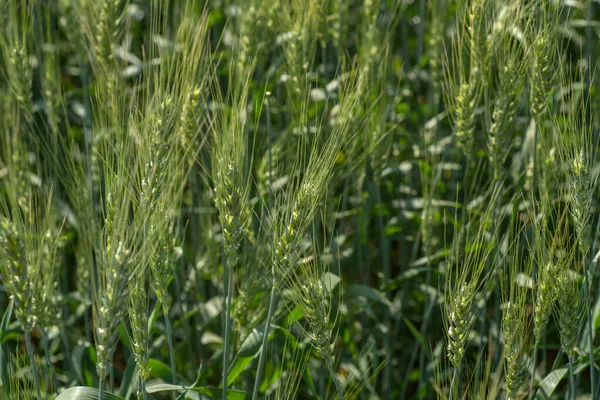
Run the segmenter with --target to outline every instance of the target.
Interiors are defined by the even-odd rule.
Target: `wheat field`
[[[112,400],[403,399],[600,399],[600,344],[595,336],[600,327],[599,273],[595,273],[600,253],[598,80],[595,76],[600,39],[600,4],[587,0],[0,0],[0,399]]]

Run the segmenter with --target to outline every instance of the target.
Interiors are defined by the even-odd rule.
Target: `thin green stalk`
[[[406,390],[409,385],[411,372],[415,363],[419,348],[418,344],[413,347],[413,349],[409,361],[405,370],[405,373],[401,387],[400,398],[405,398]],[[425,323],[422,324],[425,325]]]
[[[266,104],[266,129],[267,137],[268,165],[270,185],[272,184],[273,176],[273,163],[272,152],[271,129],[271,125],[270,102],[270,95],[267,95]],[[268,193],[268,202],[269,209],[273,209],[274,201],[272,188],[269,188]]]
[[[98,400],[103,400],[104,396],[104,390],[105,382],[104,378],[100,378],[99,385],[98,393],[99,392]]]
[[[53,387],[54,391],[58,391],[58,387],[56,379],[54,367],[52,363],[51,364],[50,353],[50,349],[48,339],[47,332],[43,331],[41,335],[45,354],[46,362],[47,363],[50,377]]]
[[[32,369],[32,372],[36,388],[37,398],[41,400],[42,398],[39,379],[35,362],[33,350],[31,343],[30,332],[25,332],[25,339],[26,345],[30,360]]]
[[[189,354],[195,354],[192,343],[194,343],[191,336],[191,329],[190,324],[188,318],[183,318],[182,325],[185,332],[187,345]],[[183,291],[181,284],[179,273],[183,269],[177,268],[173,272],[173,279],[177,293],[182,293]],[[181,315],[185,315],[183,308],[183,302],[177,302],[178,304],[179,311]],[[192,369],[196,369],[193,356],[190,361]]]
[[[574,375],[573,360],[573,358],[570,354],[568,358],[569,366],[569,386],[571,391],[572,397],[570,397],[574,400],[577,398],[576,392],[577,393]]]
[[[502,193],[501,185],[497,180],[494,184],[494,190],[498,190],[499,194],[495,201],[494,210],[494,214],[498,213],[496,218],[493,219],[493,228],[492,228],[495,232],[499,231],[499,227],[497,223],[498,219],[502,215],[497,210],[501,210],[500,201]],[[502,303],[502,296],[500,284],[496,284],[494,289],[495,313],[495,318],[497,322],[502,321],[501,305]],[[494,258],[498,257],[499,251],[498,243],[494,242]],[[501,336],[497,334],[496,340],[496,344],[497,348],[501,348]],[[501,352],[495,352],[495,358],[494,362],[497,364],[500,360]],[[465,197],[464,204],[468,204]],[[513,206],[513,216],[515,209]],[[496,277],[497,283],[498,281],[498,277]]]
[[[5,344],[0,343],[0,378],[4,382],[8,381],[8,371],[7,359],[6,355],[8,350],[6,342]],[[2,387],[3,391],[2,392],[7,399],[9,393],[8,385],[3,384]]]
[[[328,355],[326,362],[328,369],[328,370],[336,388],[337,392],[338,392],[339,400],[344,400],[343,392],[340,384],[333,370],[332,360],[331,355]]]
[[[424,351],[418,342],[413,349],[411,356],[409,360],[408,366],[405,371],[405,375],[403,380],[400,398],[404,398],[407,388],[410,382],[410,376],[415,362],[416,362],[417,355],[418,353],[420,358]],[[426,301],[423,313],[423,322],[419,331],[420,335],[424,338],[428,324],[427,322],[430,320],[430,315],[432,311],[435,304],[434,302],[429,303],[427,299]],[[397,318],[396,321],[400,321]],[[421,369],[420,367],[420,371],[423,372]],[[421,365],[421,359],[420,362]]]
[[[229,365],[229,359],[228,354],[229,350],[230,324],[230,320],[232,296],[232,272],[229,268],[226,259],[223,254],[224,278],[226,281],[226,287],[227,289],[225,305],[225,329],[224,336],[223,359],[223,383],[222,400],[227,400],[227,384]]]
[[[383,218],[381,210],[379,210],[377,216],[377,228],[379,232],[379,245],[382,256],[383,268],[383,283],[387,290],[387,286],[390,280],[390,267],[387,244],[385,237]],[[384,375],[383,379],[384,385],[384,399],[389,400],[391,393],[391,363],[386,363],[384,370]],[[376,198],[376,205],[382,205],[381,194],[378,183],[377,177],[375,177],[374,183],[374,187]],[[388,355],[392,354],[391,332],[386,335],[385,342],[386,352]],[[388,310],[386,308],[384,319],[386,325],[391,326],[391,316]]]
[[[593,334],[592,317],[590,303],[590,295],[589,272],[589,268],[590,264],[586,263],[584,270],[585,290],[584,289],[585,297],[585,302],[587,311],[588,337],[589,354],[590,366],[589,364],[590,372],[591,398],[596,400],[595,391],[596,387],[595,382],[595,373],[594,369],[595,365],[594,356],[594,343]]]
[[[176,371],[175,356],[173,344],[172,335],[171,324],[169,316],[169,310],[165,307],[163,310],[164,317],[167,333],[167,339],[168,343],[170,360],[170,364],[172,375],[172,384],[176,385]]]
[[[252,400],[257,400],[262,372],[264,365],[264,356],[266,352],[266,344],[271,320],[276,301],[275,296],[275,274],[274,265],[272,264],[271,271],[273,279],[266,322],[261,344],[259,360],[253,391]],[[269,177],[271,181],[273,174],[272,163],[272,147],[270,131],[270,126],[271,120],[269,104],[269,96],[267,96],[266,105],[266,120],[268,155]],[[274,202],[272,189],[268,193],[269,209],[272,209]]]
[[[547,352],[545,349],[547,348],[547,335],[546,331],[544,331],[542,337],[542,347],[544,350],[542,350],[542,360],[541,364],[544,366],[546,365],[547,361]],[[559,357],[560,359],[560,354],[562,353],[559,353]],[[551,369],[554,369],[554,365],[553,368]]]
[[[590,253],[590,260],[588,266],[588,271],[590,271],[590,274],[593,275],[596,267],[595,263],[593,259],[593,255],[596,254],[596,242],[595,240],[593,246],[592,244],[592,249]],[[600,215],[599,217],[596,226],[596,230],[595,237],[598,237],[600,233]],[[600,390],[600,381],[598,381],[597,380],[595,389],[596,393]],[[595,146],[594,149],[596,148]],[[598,301],[597,299],[596,302]],[[593,392],[594,388],[592,391]]]
[[[538,345],[536,342],[534,345],[533,351],[533,355],[532,366],[530,383],[529,388],[529,392],[528,399],[531,400],[533,396],[533,388],[535,379],[536,369],[537,357]]]
[[[403,398],[410,379],[410,373],[416,360],[417,351],[421,347],[417,342],[417,345],[414,349],[411,355],[402,385],[401,395],[400,398]],[[428,295],[426,296],[422,319],[423,323],[420,330],[422,337],[425,333],[430,320],[429,316],[435,303],[430,304]],[[422,230],[418,230],[415,242],[413,246],[410,262],[416,260],[418,250],[421,239]],[[441,178],[442,169],[437,169],[433,179],[431,187],[435,190]],[[434,194],[427,197],[424,207],[429,207]],[[441,157],[441,163],[445,162],[447,154],[447,150],[445,147]],[[429,284],[431,277],[430,271],[428,269],[426,276],[426,284]],[[427,264],[429,267],[430,261],[428,258]],[[402,290],[403,294],[407,291]],[[437,105],[436,107],[436,115],[437,113]],[[401,304],[405,303],[401,300]],[[421,348],[421,352],[425,351]],[[429,257],[432,255],[426,255]]]
[[[319,374],[319,387],[321,395],[321,399],[323,400],[327,400],[326,393],[327,393],[326,389],[325,380],[324,378],[325,374]]]
[[[454,396],[457,391],[458,391],[458,387],[460,378],[459,366],[458,366],[454,368],[449,395],[449,400],[455,399],[459,397],[458,396]]]
[[[275,286],[274,281],[271,290],[270,298],[269,307],[261,344],[258,367],[253,390],[252,400],[256,400],[258,396],[260,381],[261,376],[264,365],[264,356],[266,352],[266,346],[267,338],[273,311],[276,307],[275,290]],[[275,272],[273,267],[272,271],[273,277]]]
[[[143,400],[147,400],[147,394],[144,380],[142,380],[138,375],[138,379],[141,393],[142,393]]]

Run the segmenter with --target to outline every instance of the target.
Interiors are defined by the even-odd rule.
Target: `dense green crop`
[[[600,398],[600,375],[595,337],[600,318],[597,264],[599,254],[597,85],[594,74],[600,28],[595,2],[540,0],[418,0],[0,0],[0,395],[0,399],[423,399]]]

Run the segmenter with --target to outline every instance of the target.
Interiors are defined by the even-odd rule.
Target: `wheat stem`
[[[577,398],[577,393],[574,375],[573,361],[573,356],[569,354],[568,358],[569,366],[569,386],[571,391],[572,397],[570,397],[574,400]]]
[[[139,377],[138,375],[138,383],[140,387],[139,391],[140,390],[141,391],[143,400],[147,400],[147,394],[144,380]]]
[[[586,263],[584,270],[584,274],[585,288],[584,292],[585,294],[585,300],[587,316],[588,331],[589,359],[590,365],[589,367],[590,371],[590,375],[591,393],[592,399],[597,398],[594,396],[595,390],[595,386],[594,369],[595,365],[594,356],[594,345],[592,317],[590,303],[590,287],[588,273],[589,268],[589,264]]]
[[[232,285],[233,287],[232,271],[224,254],[224,249],[223,252],[223,263],[224,279],[226,283],[225,318],[224,346],[223,347],[223,383],[222,400],[227,400],[227,385],[229,365],[229,359],[228,355],[229,349],[230,325],[232,296]]]
[[[458,395],[454,396],[456,392],[457,394],[460,378],[460,366],[455,366],[453,373],[450,389],[449,394],[449,400],[455,399],[458,398]]]
[[[31,363],[32,371],[33,376],[36,388],[37,398],[40,400],[42,400],[40,385],[39,379],[35,362],[33,350],[31,343],[30,332],[25,332],[25,340],[27,349]]]
[[[175,356],[173,343],[172,334],[171,324],[169,316],[169,312],[166,307],[163,311],[165,323],[167,334],[167,339],[168,343],[170,360],[170,364],[172,376],[172,384],[176,385],[176,371]]]
[[[339,400],[344,400],[343,392],[340,384],[333,370],[332,359],[331,355],[328,355],[326,362],[328,369],[328,370],[336,388],[337,392],[338,392]]]
[[[538,348],[538,344],[537,341],[534,345],[533,351],[533,355],[532,366],[530,383],[529,388],[529,392],[528,399],[531,400],[533,396],[533,388],[535,379],[536,371],[537,356]]]
[[[41,334],[42,342],[44,349],[46,361],[48,365],[49,373],[53,387],[54,390],[57,391],[58,387],[56,379],[54,367],[52,363],[51,364],[50,353],[50,349],[49,345],[47,332],[44,330]]]
[[[103,400],[104,396],[104,389],[105,383],[105,379],[106,378],[100,377],[98,393],[99,393],[98,398],[98,400]]]
[[[271,289],[270,299],[269,303],[269,307],[261,344],[258,367],[253,390],[252,400],[257,400],[258,394],[262,372],[264,365],[264,356],[266,352],[266,344],[271,320],[273,311],[276,307],[277,299],[275,298],[275,294],[276,288],[274,282],[273,283]],[[274,275],[274,268],[272,268],[273,277]]]

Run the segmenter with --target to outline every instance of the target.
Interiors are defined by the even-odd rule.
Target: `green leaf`
[[[300,307],[295,307],[287,316],[284,323],[285,326],[289,326],[298,321],[304,316],[302,311]]]
[[[229,384],[233,384],[240,375],[258,354],[261,346],[265,328],[265,324],[254,329],[249,336],[244,340],[228,374],[228,380]],[[273,328],[278,329],[272,325],[267,340],[272,338]]]
[[[221,398],[223,390],[219,388],[205,386],[203,387],[187,387],[163,383],[157,383],[153,384],[146,385],[146,390],[149,394],[167,391],[192,391],[207,396],[214,399]],[[246,400],[246,393],[242,391],[230,389],[226,390],[227,395],[226,398],[229,400]]]
[[[166,364],[154,358],[150,358],[148,361],[148,365],[151,378],[164,378],[170,380],[172,375],[170,367]]]
[[[305,367],[304,374],[304,378],[309,388],[312,392],[313,396],[315,396],[315,398],[316,398],[320,397],[318,395],[319,393],[317,389],[309,369]]]
[[[188,389],[185,387],[180,385],[176,385],[165,383],[150,383],[146,385],[146,390],[148,394],[155,393],[165,391],[185,391]]]
[[[427,345],[424,340],[418,329],[404,316],[402,317],[406,325],[409,329],[415,338],[420,344],[423,348],[427,348]]]
[[[252,357],[257,353],[260,348],[262,340],[264,330],[264,326],[257,328],[253,329],[252,331],[244,341],[241,346],[238,353],[238,357]]]
[[[332,292],[337,285],[341,280],[341,278],[335,274],[334,274],[330,272],[325,272],[322,277],[321,279],[324,286],[328,292]]]
[[[6,351],[7,351],[6,346],[4,343],[4,334],[8,328],[8,324],[11,317],[14,304],[14,300],[12,297],[11,299],[1,321],[0,326],[0,382],[8,382],[8,365]]]
[[[85,383],[84,371],[83,370],[83,365],[85,358],[89,353],[87,353],[88,348],[81,345],[76,345],[73,349],[71,353],[71,362],[74,371],[77,376],[78,381],[81,383]]]
[[[12,297],[11,299],[1,321],[0,326],[0,344],[4,344],[4,335],[5,333],[8,329],[8,325],[11,317],[14,304],[14,300]]]
[[[391,310],[393,306],[391,302],[387,298],[384,294],[377,290],[368,286],[359,284],[354,284],[348,286],[344,293],[346,298],[354,298],[363,297],[369,300],[376,301],[381,303],[385,305]]]
[[[283,372],[281,367],[275,367],[273,371],[270,373],[266,374],[266,375],[262,381],[259,389],[261,393],[267,392],[266,391],[266,390],[274,385],[280,378]]]
[[[120,386],[119,395],[129,399],[129,395],[133,392],[133,384],[134,378],[138,375],[135,374],[136,370],[136,364],[134,358],[130,356],[130,359],[126,366]]]
[[[157,301],[153,310],[148,320],[148,331],[151,332],[153,331],[155,323],[158,317],[162,311],[162,303],[159,301]]]
[[[212,396],[213,399],[221,399],[222,397],[223,389],[219,388],[209,387],[198,387],[194,388],[189,388],[190,391],[196,392],[206,396]],[[238,390],[230,389],[226,389],[226,400],[245,400],[247,396],[246,392]]]
[[[241,374],[252,361],[256,357],[251,356],[249,357],[237,357],[234,362],[229,371],[228,376],[228,380],[229,384],[233,384]]]
[[[79,386],[81,387],[76,387],[70,388],[61,393],[55,400],[95,400],[99,398],[99,392],[97,388],[85,387]],[[104,394],[104,399],[109,400],[125,400],[124,398],[105,391]]]
[[[540,400],[549,399],[560,382],[568,373],[568,367],[562,367],[551,372],[543,379],[538,390],[536,394],[536,399]]]

